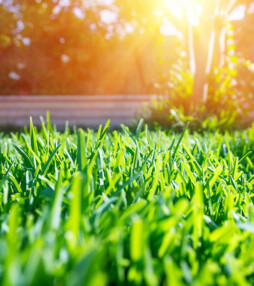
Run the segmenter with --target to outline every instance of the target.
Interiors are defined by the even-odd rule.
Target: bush
[[[152,124],[156,121],[155,125],[172,128],[177,130],[183,128],[189,121],[189,128],[197,130],[214,130],[219,127],[221,130],[244,128],[250,125],[251,121],[249,116],[253,106],[254,98],[253,92],[254,86],[254,64],[247,60],[236,56],[233,40],[228,47],[228,55],[226,58],[226,64],[222,67],[214,68],[208,79],[208,97],[205,103],[197,109],[194,109],[192,97],[193,93],[193,78],[187,68],[186,61],[180,57],[177,63],[170,72],[168,86],[164,94],[153,99],[150,105],[146,107],[145,115],[146,123]]]

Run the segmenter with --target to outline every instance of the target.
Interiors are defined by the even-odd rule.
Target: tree
[[[212,5],[205,5],[202,16],[200,18],[200,25],[194,28],[194,45],[196,69],[195,73],[193,93],[193,101],[196,108],[206,101],[208,90],[208,77],[211,72],[213,67],[221,66],[225,64],[225,41],[226,31],[225,33],[227,19],[231,12],[237,5],[241,4],[241,1],[231,0],[219,0],[215,1],[211,1]]]
[[[249,0],[211,0],[207,1],[195,0],[135,0],[93,1],[89,0],[51,1],[37,1],[1,0],[0,5],[0,25],[2,29],[0,35],[0,45],[1,77],[0,88],[2,93],[8,88],[10,93],[14,93],[18,90],[23,90],[27,93],[120,93],[139,93],[152,93],[154,84],[160,75],[167,84],[167,76],[171,65],[176,62],[181,51],[185,50],[190,70],[194,78],[194,85],[193,102],[195,106],[200,106],[206,97],[208,75],[214,66],[222,65],[225,61],[225,27],[227,18],[233,8],[242,3],[246,4],[253,2]],[[182,37],[164,35],[160,28],[165,24],[172,23],[181,33]],[[17,69],[17,66],[22,67],[22,81],[11,81],[8,77],[9,71]],[[201,24],[195,26],[192,21],[191,8],[201,6],[202,12],[197,18]],[[128,78],[138,80],[141,84],[129,89]],[[181,8],[182,14],[180,19],[173,10],[177,5]],[[159,56],[164,59],[156,62],[152,59]],[[162,42],[167,43],[167,47],[162,47]],[[106,16],[106,21],[102,21],[102,15]],[[126,83],[120,83],[122,77]],[[116,17],[113,21],[109,17]],[[156,79],[155,73],[159,75]]]
[[[208,90],[208,77],[214,67],[219,67],[225,65],[225,58],[226,24],[230,14],[239,5],[244,5],[248,6],[254,1],[248,0],[211,0],[207,1],[203,0],[187,0],[189,1],[179,0],[177,3],[173,0],[152,1],[152,0],[146,1],[146,6],[142,0],[137,0],[134,6],[132,1],[124,0],[119,0],[115,2],[120,9],[121,18],[128,22],[134,22],[139,29],[143,28],[149,31],[149,37],[159,33],[159,28],[163,19],[167,17],[183,35],[182,39],[183,49],[185,50],[189,64],[189,68],[194,78],[193,95],[193,105],[195,110],[206,101]],[[175,10],[176,5],[182,9],[182,18],[177,17]],[[156,19],[154,11],[158,10],[162,11],[161,17]],[[196,12],[196,20],[200,24],[193,23],[193,16]],[[198,16],[195,8],[199,9],[200,14]]]
[[[194,82],[193,93],[193,103],[196,110],[201,105],[207,100],[208,86],[208,77],[214,67],[225,65],[225,51],[226,23],[229,16],[233,9],[242,4],[250,5],[252,1],[248,0],[247,1],[235,0],[217,0],[215,1],[199,1],[199,4],[202,4],[202,13],[199,18],[199,25],[192,27],[190,19],[186,22],[189,27],[188,32],[192,34],[187,37],[192,37],[192,39],[189,43],[188,51],[194,51],[193,53],[189,52],[189,54],[192,54],[192,59],[190,56],[190,61],[195,62]],[[186,11],[186,14],[189,18],[189,15]]]

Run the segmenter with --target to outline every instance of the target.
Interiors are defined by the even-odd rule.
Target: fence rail
[[[109,119],[111,119],[111,126],[116,128],[120,126],[121,123],[126,124],[130,124],[135,116],[139,114],[144,107],[144,103],[149,103],[152,97],[148,95],[106,95],[68,96],[54,95],[48,96],[0,96],[0,128],[4,128],[8,127],[15,128],[21,128],[25,125],[28,125],[30,116],[32,116],[35,125],[40,125],[40,116],[45,118],[48,110],[53,124],[56,124],[59,129],[64,129],[67,120],[70,126],[83,126],[93,128],[95,128],[104,123]]]

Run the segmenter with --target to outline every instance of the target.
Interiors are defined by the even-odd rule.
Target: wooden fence
[[[30,116],[32,117],[35,125],[40,126],[40,117],[46,117],[46,111],[50,112],[51,123],[56,124],[59,129],[63,129],[67,120],[70,126],[79,126],[95,128],[104,123],[109,119],[111,119],[111,126],[115,128],[119,127],[121,123],[126,124],[130,124],[133,120],[141,111],[144,107],[144,103],[150,102],[151,96],[143,95],[109,95],[73,96],[49,96],[0,96],[0,128],[23,128],[23,126],[28,125]]]

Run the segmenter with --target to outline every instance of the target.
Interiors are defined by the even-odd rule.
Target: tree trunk
[[[194,78],[193,95],[193,99],[194,111],[206,101],[208,92],[208,77],[213,67],[224,66],[226,53],[225,49],[226,35],[225,21],[227,17],[237,5],[242,4],[241,0],[211,0],[209,1],[204,1],[204,5],[202,5],[203,10],[199,20],[199,25],[193,27],[190,22],[189,15],[186,8],[184,12],[183,22],[179,25],[175,25],[180,28],[183,33],[184,39],[184,45],[186,47],[190,71]],[[253,0],[246,0],[248,5]],[[183,23],[188,25],[187,26],[183,25]]]
[[[211,1],[204,6],[203,14],[200,18],[200,22],[198,26],[194,27],[193,40],[194,51],[195,59],[195,73],[194,77],[193,98],[194,109],[197,110],[199,106],[206,102],[207,97],[208,93],[208,76],[211,72],[213,66],[217,66],[225,60],[223,59],[224,53],[222,53],[224,45],[220,42],[226,39],[223,39],[225,32],[222,28],[223,26],[223,22],[219,16],[219,12],[220,0],[214,1],[216,2]],[[222,38],[220,41],[220,36]]]
[[[193,88],[193,100],[194,108],[196,109],[204,103],[206,99],[207,95],[207,76],[209,72],[208,69],[210,69],[208,61],[209,61],[209,57],[211,52],[211,45],[214,45],[214,36],[212,26],[209,19],[203,19],[199,26],[193,28],[193,42],[195,61],[194,87]]]
[[[226,35],[225,18],[223,18],[219,16],[218,15],[215,19],[215,23],[214,27],[215,35],[214,50],[212,62],[212,67],[222,67],[225,65],[226,49]]]

